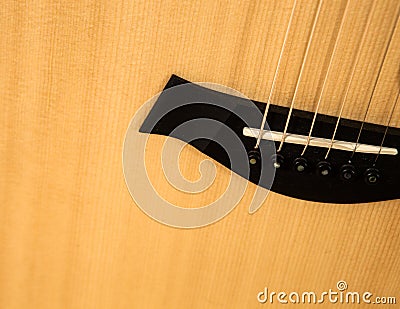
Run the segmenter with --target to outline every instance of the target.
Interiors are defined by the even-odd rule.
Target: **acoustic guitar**
[[[76,309],[81,308],[332,308],[339,305],[351,308],[398,308],[400,300],[400,51],[400,2],[396,0],[168,1],[13,1],[5,1],[0,8],[1,147],[0,308]]]

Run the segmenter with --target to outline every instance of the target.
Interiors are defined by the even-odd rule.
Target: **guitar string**
[[[303,61],[301,66],[296,84],[294,93],[292,98],[290,107],[285,126],[283,133],[278,150],[276,152],[280,152],[283,146],[284,142],[286,138],[288,128],[293,110],[299,87],[302,76],[306,62],[306,61],[310,48],[313,38],[317,23],[320,13],[323,1],[324,0],[320,0],[319,3],[314,19],[311,31],[310,32],[307,45],[304,56]]]
[[[381,62],[377,76],[375,80],[372,92],[369,98],[369,99],[366,111],[364,115],[362,123],[358,133],[357,139],[355,145],[349,160],[350,163],[357,149],[360,139],[362,131],[364,127],[365,123],[371,104],[380,76],[382,72],[383,67],[385,63],[386,57],[390,48],[397,26],[400,15],[400,8],[399,8],[393,27],[392,27],[388,43],[386,46],[384,53],[383,58]]]
[[[330,144],[325,156],[325,160],[327,159],[333,146],[334,141],[339,125],[344,109],[345,103],[347,100],[348,95],[352,84],[356,69],[359,62],[362,48],[365,42],[372,18],[373,14],[377,1],[374,1],[368,14],[366,25],[359,46],[358,44],[358,48],[356,56],[352,69],[349,82],[348,82],[346,90],[343,98],[342,101],[338,118],[335,127],[334,132],[331,139]]]
[[[390,125],[392,118],[400,97],[400,89],[397,96],[397,97],[388,118],[387,125],[381,142],[379,150],[375,158],[374,165],[376,164],[381,153]]]
[[[301,156],[303,156],[310,143],[312,133],[316,120],[316,119],[320,105],[325,89],[326,84],[331,70],[334,57],[337,48],[341,33],[343,29],[344,23],[346,19],[348,11],[350,0],[348,0],[342,17],[338,32],[332,53],[330,59],[326,73],[324,79],[318,100],[316,108],[310,129],[306,144],[301,154]]]
[[[290,28],[292,23],[295,10],[297,2],[297,0],[294,0],[292,9],[288,24],[284,38],[279,57],[276,69],[274,75],[273,80],[269,94],[266,106],[260,128],[255,147],[256,150],[258,148],[261,140],[267,116],[271,101],[272,94],[274,90],[280,65],[287,40]]]

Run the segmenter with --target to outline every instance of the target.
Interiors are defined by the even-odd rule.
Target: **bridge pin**
[[[356,176],[356,168],[351,164],[345,164],[341,167],[340,172],[340,176],[342,180],[347,181],[349,182],[354,180]]]
[[[317,164],[316,168],[317,172],[318,175],[326,177],[326,176],[330,176],[332,172],[332,167],[330,163],[326,161],[321,161]]]
[[[307,161],[308,160],[303,157],[299,157],[294,160],[294,167],[295,171],[300,172],[298,173],[302,173],[306,171],[308,171],[307,170],[309,166]]]
[[[252,165],[255,165],[259,163],[261,158],[260,156],[260,152],[257,150],[251,150],[248,154],[249,159],[249,163]]]
[[[381,177],[380,171],[378,169],[374,168],[369,168],[365,171],[364,175],[364,179],[366,183],[370,185],[374,185],[378,183]]]
[[[284,157],[280,154],[276,154],[271,157],[271,160],[274,167],[275,168],[277,169],[282,168],[282,167],[284,163]]]

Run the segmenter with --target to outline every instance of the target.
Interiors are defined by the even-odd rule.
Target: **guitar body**
[[[400,298],[400,200],[353,204],[318,203],[270,192],[258,211],[250,215],[248,209],[257,186],[249,181],[242,199],[228,215],[213,224],[194,229],[174,228],[152,219],[141,210],[130,195],[124,180],[121,157],[125,135],[131,119],[144,103],[161,91],[173,73],[193,82],[211,82],[234,88],[253,100],[267,102],[292,7],[293,1],[241,1],[234,3],[223,1],[155,1],[121,1],[68,3],[7,1],[0,10],[1,81],[0,184],[1,207],[0,226],[0,308],[256,308],[262,306],[257,297],[261,291],[290,292],[313,291],[318,294],[336,288],[338,281],[346,281],[349,291],[370,292],[377,296]],[[347,19],[343,26],[319,110],[323,114],[337,116],[348,84],[356,53],[372,6],[374,11],[343,112],[343,117],[363,121],[368,108],[366,122],[387,125],[389,111],[395,103],[399,90],[400,26],[395,29],[388,53],[384,55],[400,4],[397,0],[376,1],[354,0],[349,3]],[[324,1],[296,100],[296,109],[314,112],[347,1]],[[198,208],[217,200],[226,189],[231,178],[231,170],[214,161],[216,175],[212,185],[203,192],[192,194],[179,191],[170,184],[164,175],[160,155],[166,136],[150,134],[145,157],[148,177],[160,196],[171,203],[184,208]],[[318,3],[314,1],[299,1],[278,74],[272,102],[281,106],[290,106]],[[199,180],[199,164],[209,157],[188,144],[183,149],[178,162],[182,173],[189,181]],[[400,103],[390,122],[390,127],[400,127]],[[268,298],[264,306],[279,305],[278,300]],[[375,91],[374,84],[383,59],[385,59]],[[320,308],[330,308],[336,305],[326,300]],[[285,305],[309,308],[311,304],[292,304]],[[365,303],[348,307],[364,308]],[[373,92],[373,96],[369,109],[367,104]]]

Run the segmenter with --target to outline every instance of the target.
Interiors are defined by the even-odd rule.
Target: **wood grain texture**
[[[136,207],[125,186],[121,164],[123,138],[131,117],[144,102],[161,90],[172,72],[193,81],[215,82],[235,88],[251,98],[263,101],[267,98],[293,1],[140,1],[19,1],[5,0],[0,7],[0,194],[1,202],[0,227],[0,308],[246,308],[259,307],[255,295],[265,287],[280,291],[324,290],[335,287],[337,280],[346,280],[352,290],[369,290],[380,296],[397,296],[400,283],[400,201],[354,205],[329,205],[300,201],[271,193],[262,208],[252,216],[246,212],[253,186],[235,210],[218,224],[195,230],[183,230],[166,227],[150,219]],[[344,113],[347,118],[362,119],[400,3],[396,0],[378,1]],[[346,1],[325,1],[296,104],[297,108],[313,110]],[[372,1],[353,0],[322,103],[321,112],[336,116]],[[276,104],[289,106],[317,5],[316,1],[300,0],[273,99]],[[393,105],[399,87],[400,27],[397,27],[366,120],[385,125],[388,110]],[[158,148],[163,137],[155,137],[148,159],[152,163],[150,175],[153,182],[172,200],[179,200],[182,206],[191,207],[205,203],[224,187],[228,171],[220,167],[211,193],[204,196],[179,196],[168,190],[159,168]],[[204,156],[188,146],[181,158],[184,173],[189,179],[198,177],[197,164]],[[400,127],[400,103],[391,125]]]

